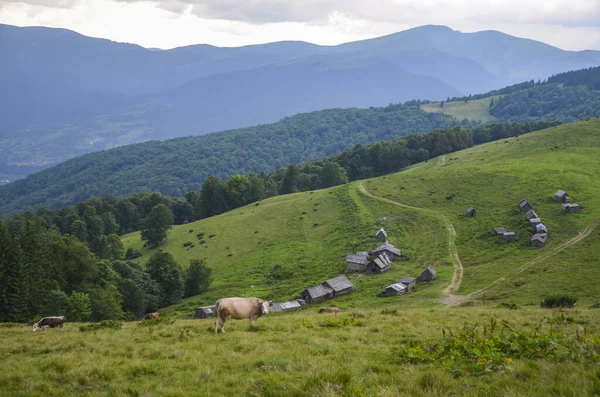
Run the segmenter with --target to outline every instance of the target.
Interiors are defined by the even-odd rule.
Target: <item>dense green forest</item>
[[[293,164],[272,173],[235,175],[223,180],[214,176],[207,178],[200,191],[188,191],[184,198],[174,198],[158,193],[138,193],[121,199],[111,195],[92,199],[56,211],[41,207],[35,215],[28,211],[0,222],[0,321],[28,321],[37,316],[67,314],[71,320],[96,320],[140,317],[145,313],[178,302],[182,297],[196,295],[209,287],[211,271],[200,261],[192,261],[185,271],[168,253],[157,252],[150,260],[145,270],[132,260],[140,255],[132,249],[125,253],[118,235],[142,229],[142,239],[153,245],[160,245],[172,223],[181,224],[224,212],[271,196],[332,186],[353,180],[391,173],[431,157],[467,148],[475,144],[501,139],[549,127],[559,123],[538,122],[523,124],[502,123],[480,126],[472,130],[457,127],[364,146],[358,145],[339,154],[301,165]]]
[[[224,177],[252,172],[271,172],[292,163],[300,163],[336,153],[358,144],[366,144],[459,125],[467,127],[477,125],[472,122],[459,122],[450,116],[423,112],[419,108],[419,100],[379,108],[357,109],[331,109],[287,117],[276,123],[195,137],[179,138],[163,142],[153,141],[90,154],[73,159],[0,188],[0,213],[5,216],[43,206],[56,209],[94,197],[110,194],[122,196],[142,191],[157,191],[172,196],[182,197],[185,192],[200,189],[204,180],[210,176]]]

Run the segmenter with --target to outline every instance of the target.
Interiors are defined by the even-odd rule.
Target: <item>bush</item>
[[[139,328],[140,327],[147,327],[159,325],[168,325],[172,324],[176,321],[175,320],[167,318],[168,317],[160,317],[148,320],[143,320],[138,323]]]
[[[541,303],[541,308],[570,308],[574,307],[577,300],[577,298],[572,297],[565,295],[555,295],[545,298]]]
[[[80,332],[85,332],[96,331],[104,329],[109,329],[120,330],[123,325],[123,321],[113,320],[104,320],[97,323],[90,324],[88,325],[84,325],[79,327]]]
[[[91,302],[89,295],[85,293],[73,291],[68,298],[68,302],[67,304],[68,308],[67,317],[70,321],[89,321],[92,315]]]

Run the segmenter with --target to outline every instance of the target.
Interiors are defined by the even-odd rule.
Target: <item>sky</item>
[[[201,43],[223,46],[237,46],[285,40],[300,40],[323,45],[331,45],[385,35],[423,25],[444,25],[463,32],[471,32],[494,29],[516,36],[538,40],[566,50],[600,49],[600,0],[0,0],[0,23],[21,26],[41,26],[67,28],[89,36],[165,49]]]

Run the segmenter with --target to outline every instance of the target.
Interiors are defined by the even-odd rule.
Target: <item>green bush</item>
[[[138,323],[139,328],[140,327],[147,327],[159,325],[169,325],[174,323],[175,321],[174,319],[170,319],[165,317],[158,317],[160,318],[156,318],[148,320],[143,320]]]
[[[574,307],[577,300],[577,298],[572,297],[565,295],[555,295],[545,298],[541,303],[541,308],[570,308]]]
[[[109,329],[120,330],[123,325],[123,321],[113,320],[104,320],[97,323],[93,323],[88,325],[84,325],[79,327],[80,332],[85,332],[96,331],[104,329]]]

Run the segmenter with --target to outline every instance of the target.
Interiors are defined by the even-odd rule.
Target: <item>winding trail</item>
[[[452,262],[454,271],[452,279],[450,283],[444,290],[440,300],[444,303],[451,306],[457,305],[463,301],[464,296],[454,295],[460,288],[462,281],[464,269],[459,257],[455,242],[456,232],[454,226],[447,217],[435,211],[424,208],[416,207],[401,203],[385,198],[376,196],[367,191],[362,182],[358,183],[358,190],[363,194],[374,199],[382,201],[401,207],[410,209],[419,212],[425,213],[438,219],[441,223],[445,225],[448,235],[447,241],[449,250],[449,256]]]
[[[462,283],[464,269],[459,257],[455,242],[456,232],[453,225],[447,217],[435,211],[429,209],[416,207],[401,203],[385,198],[376,196],[367,191],[362,182],[358,183],[358,190],[363,194],[374,199],[386,202],[401,207],[428,214],[437,218],[444,224],[448,233],[448,239],[449,255],[452,261],[454,270],[452,279],[450,283],[444,290],[440,299],[441,302],[449,306],[457,306],[464,302],[477,298],[483,291],[488,292],[496,289],[519,274],[537,265],[546,259],[583,240],[590,235],[598,224],[591,225],[580,232],[574,237],[543,253],[534,259],[513,270],[484,287],[466,295],[456,295]]]

